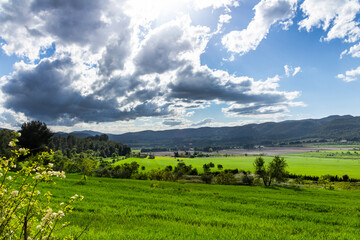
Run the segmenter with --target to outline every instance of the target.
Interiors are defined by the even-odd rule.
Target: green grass
[[[312,176],[320,176],[328,174],[342,176],[346,174],[352,178],[356,178],[360,179],[360,159],[354,159],[324,158],[320,157],[304,156],[294,154],[292,155],[283,155],[288,164],[287,170],[291,173],[311,175]],[[256,157],[251,156],[249,157],[224,157],[192,158],[181,158],[186,165],[190,164],[197,169],[201,173],[203,170],[202,166],[206,163],[213,162],[216,167],[212,170],[217,170],[217,165],[222,164],[225,170],[227,168],[233,169],[235,168],[253,171],[254,170],[253,163]],[[130,162],[134,161],[138,162],[140,166],[145,166],[145,171],[158,168],[164,169],[163,168],[168,165],[176,166],[178,163],[175,158],[167,157],[160,157],[156,156],[155,159],[147,159],[131,158],[115,163],[116,164],[130,163]],[[264,157],[265,161],[270,161],[273,157]]]
[[[354,159],[360,159],[360,151],[348,150],[331,150],[327,151],[314,151],[302,153],[296,153],[283,155],[286,156],[296,156],[315,157],[333,158],[337,158],[341,159],[345,158]]]
[[[73,213],[66,219],[72,222],[72,228],[67,228],[67,232],[81,230],[87,223],[92,222],[84,239],[223,239],[357,239],[360,235],[360,191],[333,191],[318,189],[301,189],[271,188],[240,186],[230,186],[195,184],[184,184],[168,182],[157,182],[133,180],[127,180],[91,177],[84,186],[79,184],[81,176],[72,174],[63,180],[58,180],[56,185],[52,187],[44,185],[40,191],[52,191],[55,205],[76,193],[85,196],[84,200],[76,205]],[[152,183],[155,187],[150,187]]]

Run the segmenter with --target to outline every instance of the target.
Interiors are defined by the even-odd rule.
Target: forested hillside
[[[180,129],[161,131],[146,131],[116,135],[109,134],[109,139],[126,144],[132,147],[148,146],[158,147],[193,146],[241,146],[245,144],[261,144],[265,145],[276,144],[286,141],[290,141],[306,139],[317,139],[321,140],[328,139],[337,140],[344,139],[356,141],[360,141],[360,117],[347,116],[331,116],[320,119],[315,119],[295,120],[279,122],[271,122],[259,124],[250,124],[242,126],[232,127],[206,127],[194,129]]]

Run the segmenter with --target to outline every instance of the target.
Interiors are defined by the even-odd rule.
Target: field
[[[184,184],[168,182],[158,182],[134,180],[127,180],[90,177],[85,185],[79,183],[81,176],[76,174],[70,174],[66,179],[57,181],[56,185],[52,187],[46,185],[42,186],[41,192],[51,191],[56,204],[77,193],[85,196],[84,200],[76,205],[74,212],[66,219],[73,223],[73,227],[66,230],[74,232],[83,229],[87,223],[91,222],[84,239],[358,239],[360,232],[360,192],[356,191],[312,189],[297,189],[210,185],[200,184]]]
[[[360,158],[353,159],[351,158],[343,158],[323,157],[325,156],[324,152],[313,152],[309,153],[303,153],[282,155],[286,160],[288,164],[288,170],[290,173],[303,174],[314,176],[320,176],[328,174],[342,176],[346,174],[353,178],[360,179]],[[185,163],[197,168],[200,174],[203,170],[202,166],[206,163],[213,162],[215,165],[215,170],[217,170],[216,165],[221,164],[224,169],[228,168],[232,169],[236,168],[240,169],[254,171],[253,163],[256,157],[254,156],[250,156],[248,157],[215,157],[193,158],[179,158]],[[156,168],[163,168],[168,165],[177,165],[178,161],[172,157],[166,157],[156,156],[155,159],[147,159],[131,158],[115,163],[116,164],[128,163],[134,161],[138,162],[140,166],[145,166],[145,171]],[[268,161],[273,157],[265,156],[264,159]],[[314,156],[310,154],[315,154]]]

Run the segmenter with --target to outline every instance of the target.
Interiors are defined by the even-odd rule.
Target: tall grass
[[[82,229],[90,222],[89,230],[83,239],[235,239],[359,239],[360,233],[360,191],[334,191],[314,189],[295,189],[193,184],[100,178],[91,177],[85,184],[79,184],[81,176],[77,175],[68,175],[67,179],[60,181],[53,187],[42,185],[42,191],[50,190],[57,205],[67,197],[77,193],[85,196],[84,201],[77,205],[69,220],[73,223],[73,227],[65,231],[78,231]]]

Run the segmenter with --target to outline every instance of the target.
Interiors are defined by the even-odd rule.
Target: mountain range
[[[246,144],[276,144],[286,141],[294,141],[308,139],[326,139],[337,140],[344,139],[356,141],[360,140],[360,117],[356,117],[349,115],[342,116],[335,115],[319,119],[290,120],[279,122],[269,122],[258,124],[250,124],[241,126],[229,127],[208,127],[154,131],[131,132],[122,134],[107,134],[110,140],[123,143],[132,147],[172,147],[197,146],[201,147],[208,146],[229,146],[227,147],[240,146]],[[91,131],[78,131],[69,133],[55,133],[61,136],[73,135],[81,138],[103,134],[103,133]]]

